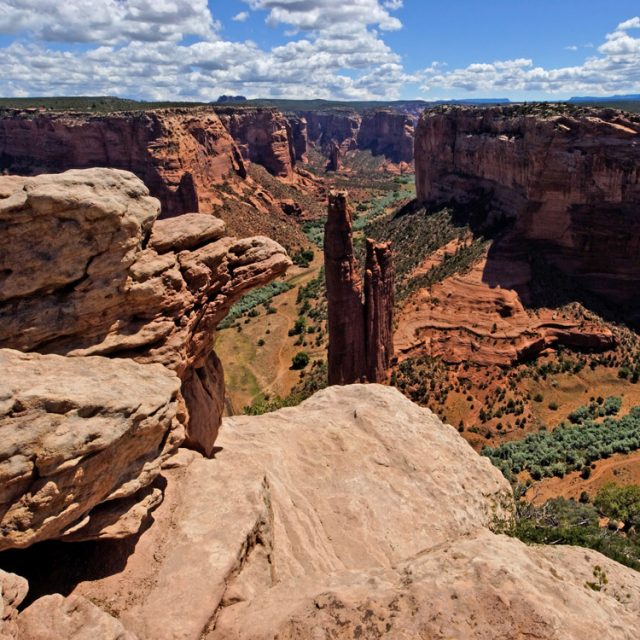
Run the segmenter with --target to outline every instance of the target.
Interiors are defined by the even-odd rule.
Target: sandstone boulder
[[[329,388],[297,407],[258,417],[233,417],[224,420],[215,460],[181,454],[169,462],[167,496],[154,515],[155,525],[143,533],[123,573],[79,584],[74,591],[112,613],[142,640],[273,640],[374,638],[460,640],[507,640],[529,637],[545,640],[582,640],[593,635],[618,640],[635,639],[640,611],[640,575],[590,550],[567,547],[532,547],[490,530],[510,519],[514,503],[509,484],[487,460],[476,455],[452,427],[444,425],[429,411],[411,403],[394,389],[373,385]]]
[[[72,536],[78,539],[106,537],[119,538],[137,532],[149,513],[161,501],[161,491],[150,487],[159,474],[162,462],[175,451],[184,438],[179,401],[180,382],[176,375],[161,365],[141,365],[129,360],[118,360],[99,357],[73,358],[54,355],[27,354],[7,349],[0,349],[0,531],[0,550],[25,547],[42,540]]]
[[[213,350],[215,328],[233,303],[251,288],[265,284],[284,272],[291,262],[281,246],[264,237],[237,240],[224,235],[224,223],[210,216],[190,214],[174,220],[156,221],[160,206],[139,179],[129,173],[110,169],[90,169],[21,179],[0,177],[0,230],[0,347],[77,356],[99,355],[133,359],[141,363],[161,363],[176,372],[182,381],[182,393],[188,408],[188,444],[210,454],[222,412],[224,382],[220,364]]]
[[[198,639],[202,637],[274,637],[280,628],[270,614],[253,626],[252,607],[266,611],[269,595],[288,591],[277,620],[295,618],[294,599],[318,595],[332,583],[374,580],[378,574],[396,575],[396,565],[510,518],[513,501],[509,485],[489,461],[476,455],[452,427],[443,425],[430,411],[417,407],[393,389],[375,385],[328,388],[298,407],[259,417],[225,418],[214,460],[197,457],[185,466],[180,462],[167,471],[167,494],[164,502],[154,513],[154,525],[141,535],[123,573],[78,585],[76,591],[113,613],[142,639]],[[234,612],[242,610],[250,624],[239,623]],[[374,581],[367,588],[375,592]],[[401,576],[397,588],[402,593]]]
[[[17,624],[18,612],[17,608],[25,598],[28,590],[28,585],[25,579],[13,574],[0,570],[0,640],[18,640],[18,631]]]
[[[19,639],[31,640],[137,640],[137,636],[124,628],[120,622],[84,598],[77,596],[72,596],[65,598],[59,594],[55,594],[38,599],[20,614],[18,621]]]

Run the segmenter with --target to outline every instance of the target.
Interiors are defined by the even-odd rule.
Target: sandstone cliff
[[[285,271],[290,262],[284,250],[275,242],[259,236],[240,240],[226,236],[223,222],[209,215],[193,214],[156,222],[160,206],[136,176],[118,170],[96,169],[27,178],[0,178],[0,347],[80,357],[94,355],[131,358],[143,364],[160,363],[175,371],[182,382],[182,394],[188,410],[187,437],[189,444],[210,454],[224,404],[222,367],[213,350],[214,330],[235,300],[252,287],[263,285]]]
[[[230,176],[246,177],[246,170],[236,145],[212,109],[176,109],[95,116],[87,114],[25,114],[21,112],[2,112],[0,119],[0,169],[12,174],[31,175],[94,167],[106,167],[127,170],[137,175],[161,203],[163,216],[168,217],[191,212],[211,212],[220,201],[211,186],[220,184]]]
[[[377,244],[367,239],[365,265],[365,280],[363,289],[353,248],[351,213],[349,209],[346,192],[332,192],[329,197],[328,214],[324,238],[325,271],[328,312],[329,345],[328,350],[328,380],[330,385],[349,384],[360,381],[383,382],[387,377],[387,373],[393,353],[393,322],[394,276],[392,253],[389,244]]]
[[[516,235],[582,286],[618,304],[636,304],[640,278],[640,265],[636,259],[640,244],[640,118],[612,110],[594,110],[565,107],[526,107],[511,106],[486,109],[460,107],[426,111],[420,120],[416,134],[416,180],[418,200],[432,204],[455,203],[468,207],[483,218],[484,226],[512,222]]]
[[[341,154],[358,149],[371,151],[374,156],[385,156],[390,162],[410,164],[413,160],[414,140],[414,119],[407,115],[387,110],[372,111],[360,114],[353,110],[323,112],[319,111],[300,112],[307,122],[307,139],[318,147],[328,157],[332,157],[332,148],[336,143]]]
[[[142,533],[118,572],[105,571],[105,548],[97,545],[83,556],[87,577],[66,588],[79,603],[89,601],[108,611],[141,640],[291,639],[422,638],[465,640],[509,640],[529,636],[547,640],[580,640],[593,636],[617,640],[634,640],[640,613],[640,575],[592,551],[567,547],[528,547],[517,540],[490,531],[510,519],[514,503],[508,483],[487,460],[476,455],[453,428],[442,424],[430,411],[417,407],[392,388],[371,385],[329,388],[297,407],[258,417],[225,418],[219,440],[220,449],[213,461],[183,450],[168,463],[166,501],[155,511],[153,526]],[[54,596],[44,596],[17,617],[17,624],[33,623],[38,611],[65,611],[53,619],[73,624],[72,606]],[[58,574],[70,571],[72,549],[67,545],[44,562]],[[588,587],[596,566],[608,576],[600,592]],[[41,565],[31,576],[33,589],[48,578]],[[86,615],[86,605],[77,609],[76,620]]]
[[[300,152],[301,140],[303,133],[301,120],[297,121],[296,151],[291,123],[279,112],[271,109],[253,108],[231,108],[225,109],[217,108],[216,113],[224,126],[238,145],[244,159],[264,166],[271,174],[289,180],[293,179],[297,156]],[[307,151],[305,146],[302,156]]]
[[[302,116],[297,117],[289,115],[287,119],[291,128],[292,143],[296,162],[306,164],[308,160],[307,156],[308,142],[308,124],[306,118]]]

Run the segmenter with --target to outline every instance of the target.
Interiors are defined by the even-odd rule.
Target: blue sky
[[[451,2],[424,0],[65,0],[0,0],[0,95],[54,95],[107,94],[150,99],[214,99],[221,93],[243,94],[252,97],[272,97],[358,99],[507,97],[513,99],[564,99],[573,95],[605,95],[615,93],[640,93],[640,2],[625,0],[606,2],[591,0],[459,0]]]

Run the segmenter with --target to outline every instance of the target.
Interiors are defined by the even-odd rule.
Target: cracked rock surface
[[[222,414],[224,384],[221,365],[213,350],[215,329],[235,301],[252,288],[266,284],[285,271],[291,263],[282,246],[265,237],[238,239],[226,236],[224,222],[205,214],[186,214],[173,219],[156,221],[161,207],[142,182],[131,173],[110,169],[88,169],[31,178],[0,177],[0,347],[81,357],[97,355],[132,359],[142,364],[160,363],[175,371],[182,382],[182,393],[187,409],[187,444],[210,455]]]
[[[150,511],[159,503],[161,496],[149,487],[159,475],[162,461],[175,451],[184,438],[184,429],[178,417],[180,381],[174,373],[159,365],[141,365],[129,360],[116,360],[100,357],[72,358],[54,355],[27,354],[0,348],[0,531],[0,550],[26,547],[43,540],[52,539],[120,538],[137,532]]]
[[[640,574],[590,550],[570,547],[529,547],[517,540],[492,532],[512,516],[513,498],[509,484],[488,460],[477,455],[452,427],[442,424],[430,411],[416,406],[395,390],[375,384],[327,388],[299,406],[258,417],[241,416],[224,419],[214,460],[183,448],[164,465],[167,484],[165,500],[154,513],[154,524],[140,535],[122,567],[112,573],[90,571],[93,564],[102,569],[105,559],[99,549],[83,559],[89,572],[86,581],[75,584],[70,596],[85,598],[113,616],[141,640],[350,640],[358,638],[487,640],[525,638],[544,640],[582,640],[591,636],[617,640],[635,640],[640,612]]]

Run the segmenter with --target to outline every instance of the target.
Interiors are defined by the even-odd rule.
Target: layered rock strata
[[[187,443],[210,454],[222,411],[224,382],[220,363],[213,350],[214,329],[233,303],[247,290],[265,284],[285,271],[291,262],[280,245],[264,237],[237,239],[225,236],[224,222],[210,216],[193,214],[156,222],[160,205],[134,175],[116,170],[96,169],[27,178],[0,178],[0,347],[76,356],[98,355],[133,359],[142,364],[161,363],[176,373],[182,382],[182,395],[188,410]]]
[[[353,249],[351,214],[345,192],[332,192],[329,197],[328,214],[324,239],[325,272],[328,307],[329,344],[328,349],[328,384],[349,384],[360,381],[381,382],[385,380],[393,353],[393,322],[394,274],[392,254],[389,243],[377,244],[367,239],[364,289]]]
[[[394,389],[375,385],[328,388],[299,406],[258,417],[240,416],[224,420],[219,440],[220,450],[212,461],[182,450],[168,470],[167,498],[155,513],[155,524],[141,535],[121,574],[92,576],[73,587],[72,596],[83,596],[114,615],[141,640],[291,639],[296,638],[452,638],[457,640],[510,639],[528,636],[549,640],[581,640],[594,634],[614,640],[633,640],[640,614],[640,574],[590,550],[559,546],[534,548],[490,530],[508,523],[514,510],[510,486],[487,459],[477,456],[453,428],[442,424],[431,412],[414,405]],[[599,591],[590,588],[596,566],[608,578]],[[87,568],[105,562],[97,546],[93,557],[86,557]]]
[[[486,225],[511,220],[517,236],[583,287],[619,305],[637,305],[637,292],[640,285],[640,265],[636,259],[640,244],[640,117],[612,110],[595,110],[567,107],[526,107],[510,106],[484,109],[449,107],[425,112],[419,122],[415,143],[417,196],[420,201],[435,204],[458,203],[483,216]]]
[[[413,160],[414,140],[414,119],[408,115],[386,110],[373,111],[362,114],[349,110],[324,112],[320,111],[302,112],[296,115],[304,117],[307,122],[307,135],[308,141],[318,146],[327,157],[331,157],[333,145],[337,145],[341,154],[358,149],[371,151],[374,156],[385,156],[390,162],[410,164]]]
[[[294,138],[290,122],[279,112],[272,109],[255,108],[251,109],[241,108],[223,109],[217,108],[216,112],[224,126],[239,146],[244,159],[263,166],[273,175],[289,180],[293,178],[297,155],[301,150],[303,157],[306,152],[306,142],[303,151],[301,147],[304,136],[304,129],[300,120],[296,121],[296,139],[297,151],[294,145]]]
[[[3,482],[0,497],[0,550],[26,547],[40,541],[55,538],[77,539],[118,538],[137,532],[147,515],[161,500],[161,490],[152,488],[163,461],[174,452],[184,439],[184,415],[179,400],[180,382],[174,373],[159,365],[141,365],[132,361],[95,357],[77,358],[29,353],[0,348],[0,476]]]
[[[421,288],[408,298],[400,312],[394,337],[395,350],[399,357],[425,355],[440,358],[451,364],[472,363],[481,366],[508,367],[533,360],[549,350],[562,346],[579,351],[602,352],[617,348],[617,340],[611,329],[603,322],[566,309],[531,308],[529,289],[533,274],[519,239],[506,237],[495,243],[470,267],[428,287]],[[472,237],[461,241],[454,241],[428,257],[412,275],[416,279],[426,276],[471,243]]]
[[[304,164],[308,162],[307,154],[308,146],[308,124],[306,118],[303,116],[288,116],[287,119],[291,128],[291,133],[295,161]]]
[[[113,114],[101,116],[86,114],[26,114],[22,112],[2,112],[0,119],[0,170],[13,174],[27,175],[95,167],[107,167],[131,171],[145,183],[153,196],[160,200],[164,218],[191,212],[211,213],[220,200],[213,187],[232,177],[242,179],[247,175],[244,163],[236,145],[212,108],[178,109]]]

